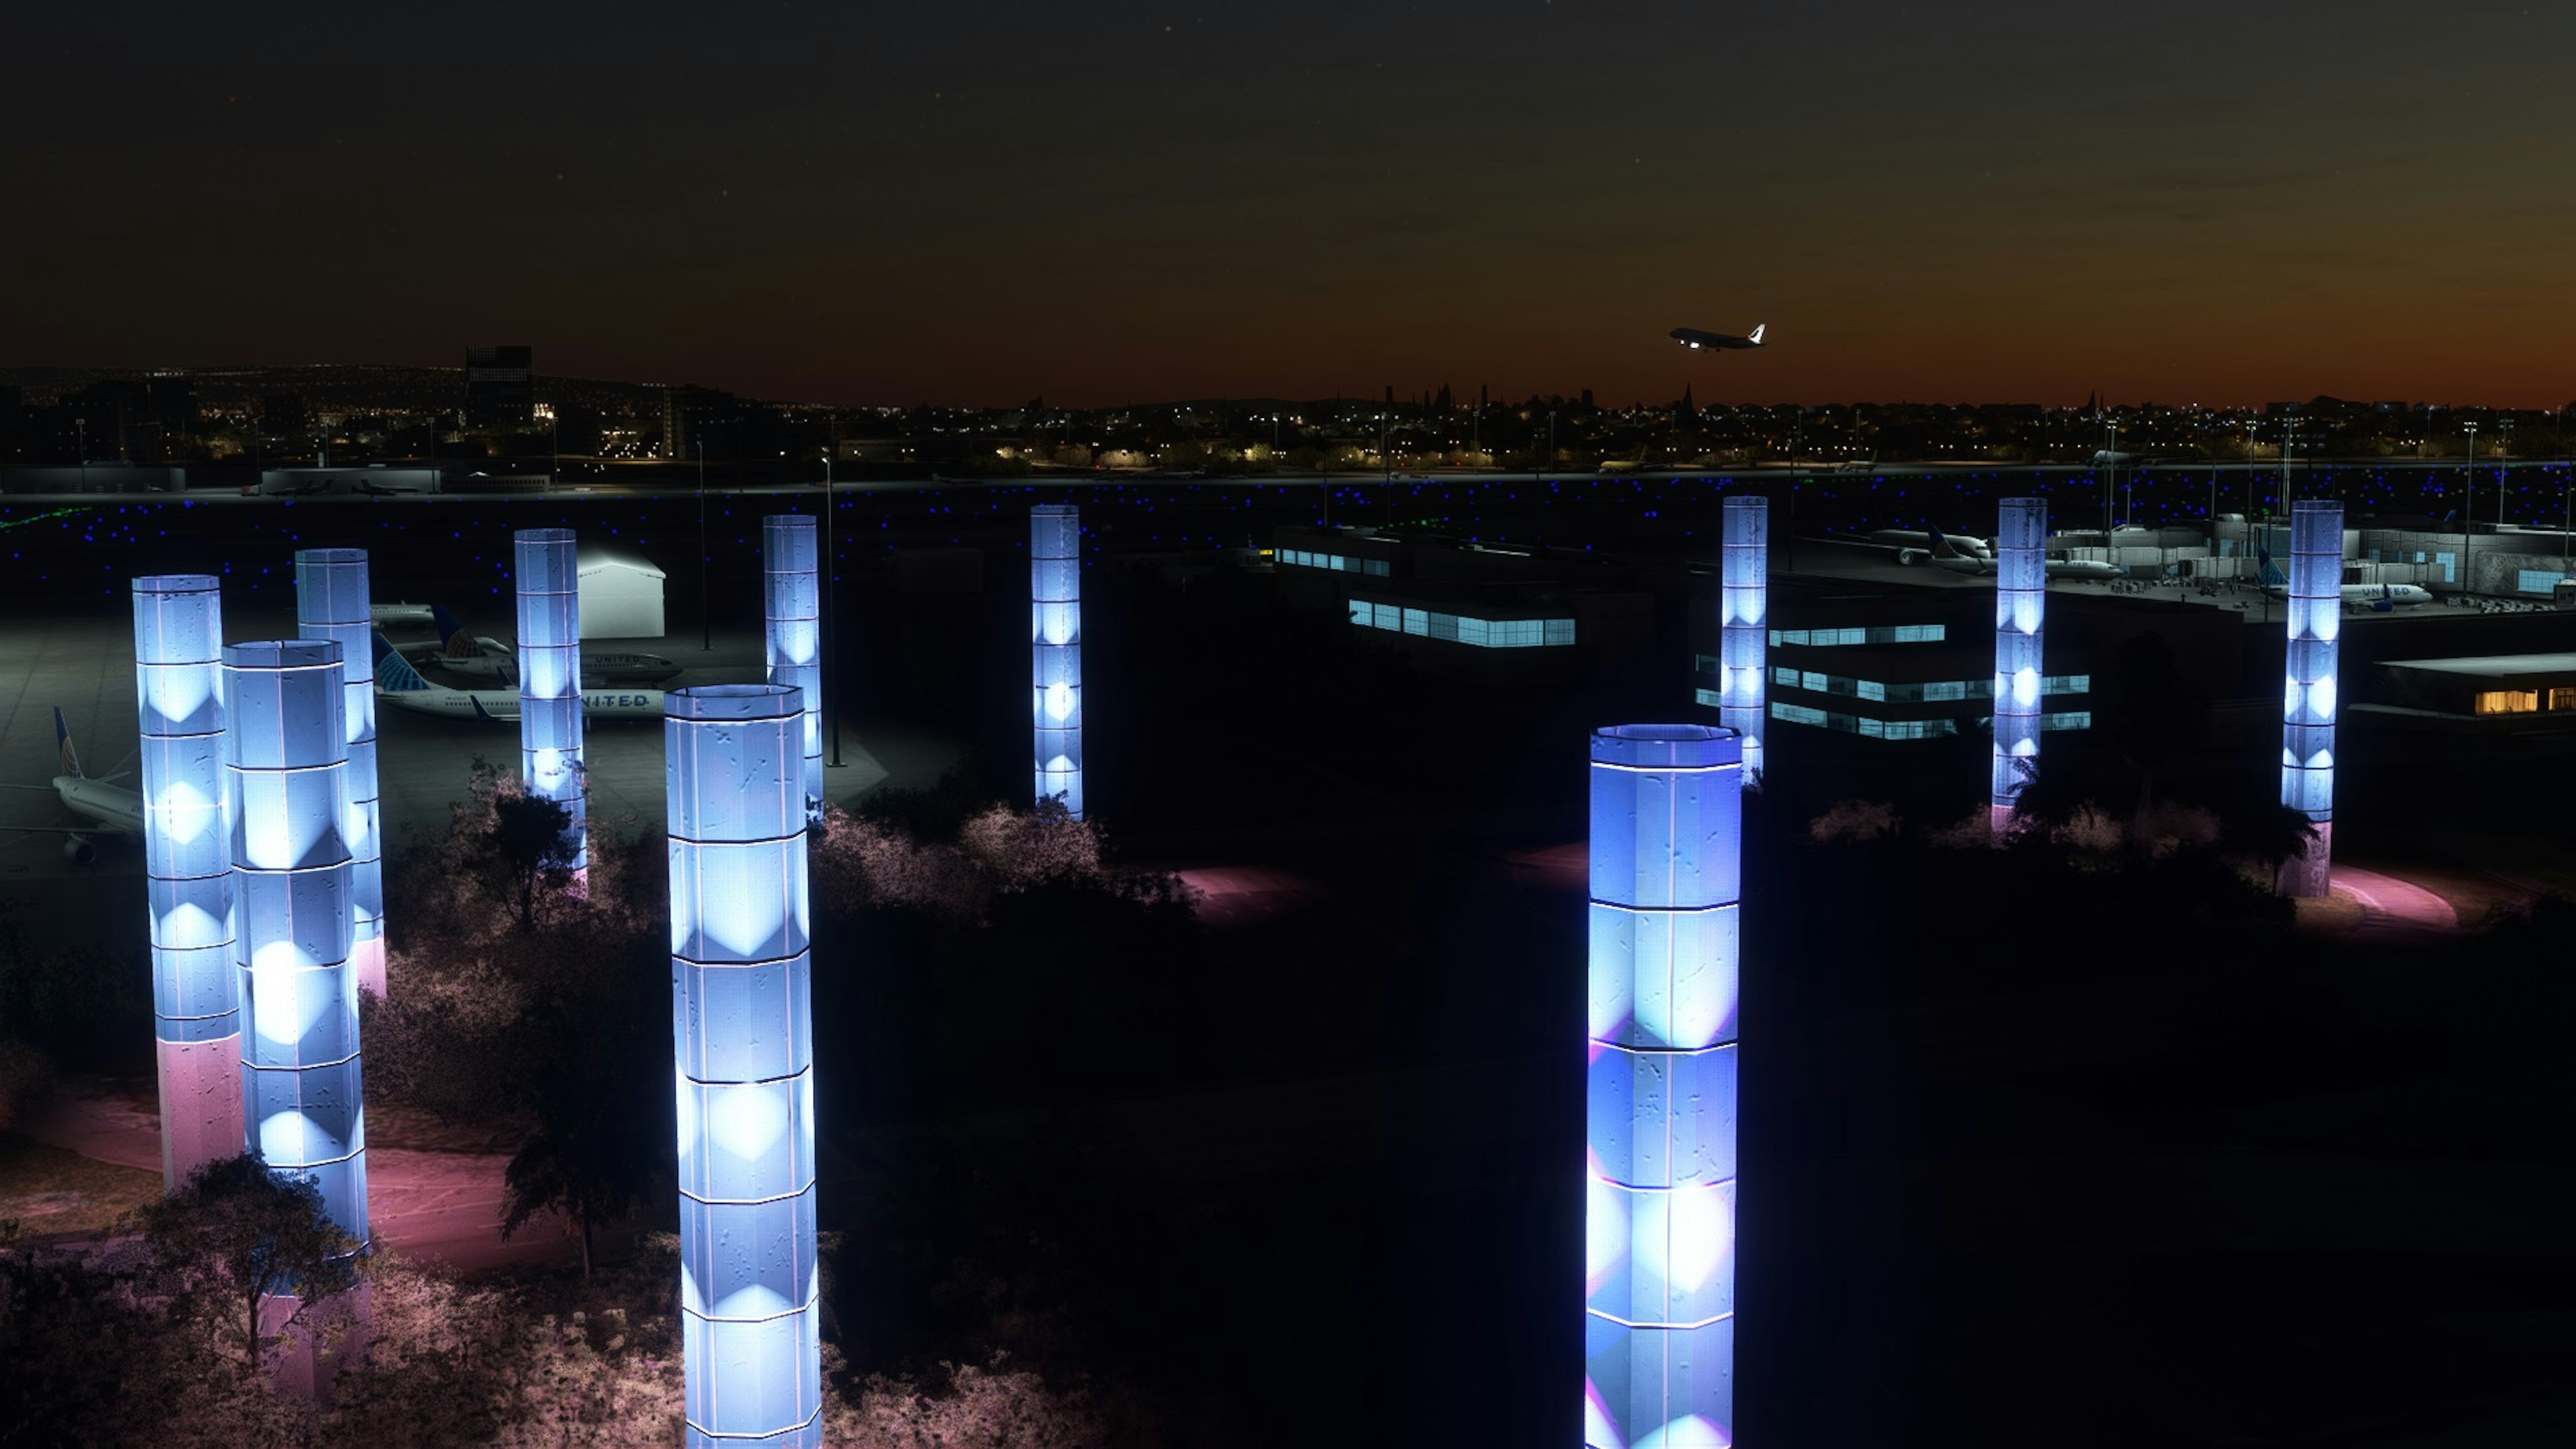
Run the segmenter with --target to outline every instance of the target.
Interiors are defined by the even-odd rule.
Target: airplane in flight
[[[60,707],[53,710],[58,742],[58,773],[49,786],[9,785],[13,789],[30,790],[51,789],[65,809],[85,823],[67,826],[0,827],[0,834],[58,833],[64,836],[63,853],[75,863],[86,865],[96,860],[96,843],[101,837],[139,841],[143,834],[143,801],[139,793],[110,783],[124,774],[93,778],[83,774]]]
[[[375,635],[376,693],[380,701],[406,710],[452,719],[478,719],[488,721],[517,721],[521,704],[516,690],[460,690],[431,685],[380,632]],[[664,714],[664,692],[644,689],[582,690],[584,725],[603,719],[660,719]]]
[[[2434,601],[2430,591],[2416,584],[2344,584],[2339,586],[2342,603],[2349,608],[2366,607],[2375,612],[2389,612],[2397,608],[2425,605]],[[2289,579],[2272,561],[2267,549],[2258,552],[2263,590],[2273,598],[2287,600]]]
[[[431,605],[429,611],[442,644],[416,652],[445,671],[467,678],[485,678],[508,684],[516,684],[515,653],[510,647],[489,636],[474,636],[442,605]],[[580,670],[585,684],[660,683],[679,674],[683,667],[666,657],[647,653],[583,650]]]
[[[1739,350],[1763,347],[1767,323],[1755,327],[1749,334],[1740,336],[1686,327],[1676,327],[1667,335],[1690,350]]]

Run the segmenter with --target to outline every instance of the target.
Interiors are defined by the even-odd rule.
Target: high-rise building
[[[308,417],[304,399],[299,394],[279,393],[264,395],[260,401],[258,428],[261,435],[267,439],[294,442],[304,440],[307,431]]]
[[[534,414],[532,348],[525,346],[470,347],[467,358],[464,424],[469,429],[523,429],[532,425]]]
[[[184,372],[155,372],[145,380],[150,417],[171,437],[193,434],[197,429],[199,418],[198,404],[192,376]]]

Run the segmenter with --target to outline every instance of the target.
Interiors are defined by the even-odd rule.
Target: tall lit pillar
[[[259,1151],[272,1171],[314,1182],[331,1219],[363,1246],[368,1233],[357,984],[349,960],[353,937],[351,836],[355,817],[347,786],[343,656],[336,641],[292,640],[232,645],[222,653],[229,715],[225,756],[238,926],[234,948],[245,1020],[240,1059],[249,1146]]]
[[[1767,695],[1767,498],[1741,495],[1724,499],[1720,625],[1719,703],[1722,725],[1736,731],[1742,740],[1744,784],[1758,787],[1762,779]]]
[[[2300,813],[2314,826],[2315,836],[2281,868],[2279,889],[2292,897],[2324,897],[2330,889],[2333,779],[2343,540],[2341,504],[2331,500],[2298,500],[2292,504],[2289,579],[2287,589],[2287,644],[2281,804]]]
[[[767,682],[800,690],[804,701],[802,786],[808,820],[819,820],[823,798],[822,707],[817,529],[815,519],[804,515],[772,515],[764,517],[764,593]]]
[[[665,697],[665,741],[677,1080],[685,1398],[688,1445],[705,1449],[746,1444],[818,1449],[821,1435],[806,837],[802,774],[804,703],[796,689],[773,685],[724,685],[675,690]]]
[[[1591,741],[1586,1361],[1584,1444],[1612,1449],[1641,1444],[1721,1446],[1732,1442],[1732,1401],[1741,744],[1732,730],[1687,725],[1630,725],[1597,730]]]
[[[139,772],[142,797],[165,1187],[173,1190],[205,1163],[239,1154],[244,1141],[238,991],[232,952],[234,926],[232,867],[226,836],[220,581],[211,575],[172,575],[133,580],[140,737]]]
[[[351,833],[347,843],[352,855],[353,967],[360,990],[382,997],[386,990],[385,943],[383,937],[382,845],[377,762],[370,592],[367,553],[354,549],[307,549],[295,553],[299,635],[307,639],[333,639],[342,649]]]
[[[2038,764],[2043,692],[2043,629],[2045,608],[2047,509],[2044,498],[2002,499],[1994,548],[1996,559],[1996,661],[1993,691],[1990,827],[1998,839],[2011,833],[2018,794]]]
[[[1082,756],[1079,516],[1076,506],[1043,504],[1031,508],[1035,797],[1060,797],[1073,818],[1084,817]]]
[[[579,600],[575,534],[571,529],[542,528],[516,531],[515,552],[522,778],[530,795],[565,804],[571,814],[567,835],[574,852],[570,870],[586,868],[583,717],[580,690]]]

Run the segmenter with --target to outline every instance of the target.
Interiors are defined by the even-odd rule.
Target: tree
[[[581,852],[581,843],[571,832],[571,809],[559,802],[512,789],[497,793],[493,802],[494,826],[487,840],[488,867],[511,884],[516,896],[520,931],[533,932],[536,889],[541,881],[566,875]]]
[[[314,1305],[354,1286],[361,1272],[359,1245],[326,1215],[319,1192],[310,1181],[274,1175],[256,1153],[208,1163],[191,1174],[177,1192],[144,1208],[140,1214],[145,1240],[172,1287],[181,1311],[204,1319],[222,1340],[232,1337],[220,1324],[233,1308],[239,1308],[244,1377],[255,1377],[262,1361],[261,1305],[265,1299],[292,1294],[298,1302],[293,1314],[275,1327],[281,1339]]]

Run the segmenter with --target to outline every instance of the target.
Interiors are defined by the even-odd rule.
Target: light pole
[[[87,491],[86,467],[87,459],[85,423],[85,417],[79,417],[75,419],[76,429],[76,444],[80,474],[80,492],[85,495]]]
[[[833,541],[834,515],[836,508],[831,449],[828,444],[822,455],[826,471],[824,509],[824,568],[825,606],[822,637],[823,706],[820,712],[830,746],[829,767],[841,768],[837,713],[833,704],[837,678],[835,655],[837,651],[836,560]]]
[[[2464,497],[2462,512],[2463,539],[2457,579],[2462,591],[2469,592],[2474,510],[2474,471],[2475,439],[2479,425],[2474,419],[2463,426],[2469,442],[2463,471]]]
[[[2509,415],[2500,420],[2498,507],[2497,526],[2500,532],[2506,524],[2505,515],[2507,488],[2510,478],[2510,437],[2514,419]]]
[[[700,550],[699,568],[701,591],[702,652],[711,652],[711,619],[708,612],[708,552],[706,540],[705,490],[705,463],[703,438],[694,440],[699,462],[697,485],[698,519],[698,539]]]

